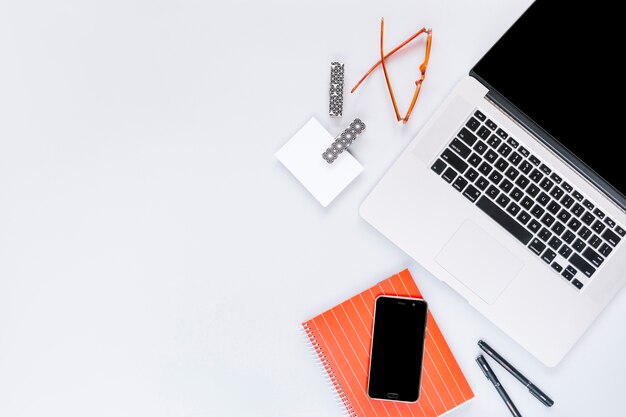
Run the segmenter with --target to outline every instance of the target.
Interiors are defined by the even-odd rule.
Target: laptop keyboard
[[[555,272],[580,291],[612,253],[626,234],[626,230],[605,214],[603,210],[571,185],[557,172],[538,158],[478,109],[466,122],[432,165],[430,169],[510,233]]]

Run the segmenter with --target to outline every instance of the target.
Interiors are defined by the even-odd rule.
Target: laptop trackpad
[[[493,304],[511,281],[523,267],[523,262],[471,220],[466,220],[459,228],[435,259],[445,269],[488,304]]]

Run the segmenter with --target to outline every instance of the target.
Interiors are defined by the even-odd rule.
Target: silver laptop
[[[620,145],[622,128],[617,110],[603,103],[603,98],[622,82],[609,58],[592,52],[597,42],[616,38],[608,32],[614,28],[593,27],[593,36],[579,33],[594,20],[592,9],[546,0],[537,0],[459,83],[363,203],[360,215],[438,278],[462,294],[472,305],[547,366],[557,365],[624,284],[626,277],[626,174],[622,171],[626,157]]]

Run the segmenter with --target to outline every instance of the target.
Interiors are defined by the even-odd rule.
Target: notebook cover
[[[422,382],[420,399],[415,403],[405,403],[376,400],[370,399],[367,395],[369,356],[375,299],[378,295],[387,295],[423,298],[409,271],[405,270],[383,281],[327,311],[303,323],[303,329],[339,398],[350,417],[435,417],[440,416],[472,399],[474,395],[467,381],[435,321],[429,307],[426,335]]]

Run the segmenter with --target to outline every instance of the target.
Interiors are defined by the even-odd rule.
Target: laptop
[[[617,108],[605,102],[623,81],[611,59],[601,44],[617,38],[602,13],[612,13],[603,7],[578,8],[577,4],[538,0],[523,14],[458,84],[359,208],[362,217],[434,275],[462,295],[468,302],[548,367],[557,365],[621,288],[626,280],[626,176],[622,170],[626,157],[619,146],[621,128]]]

